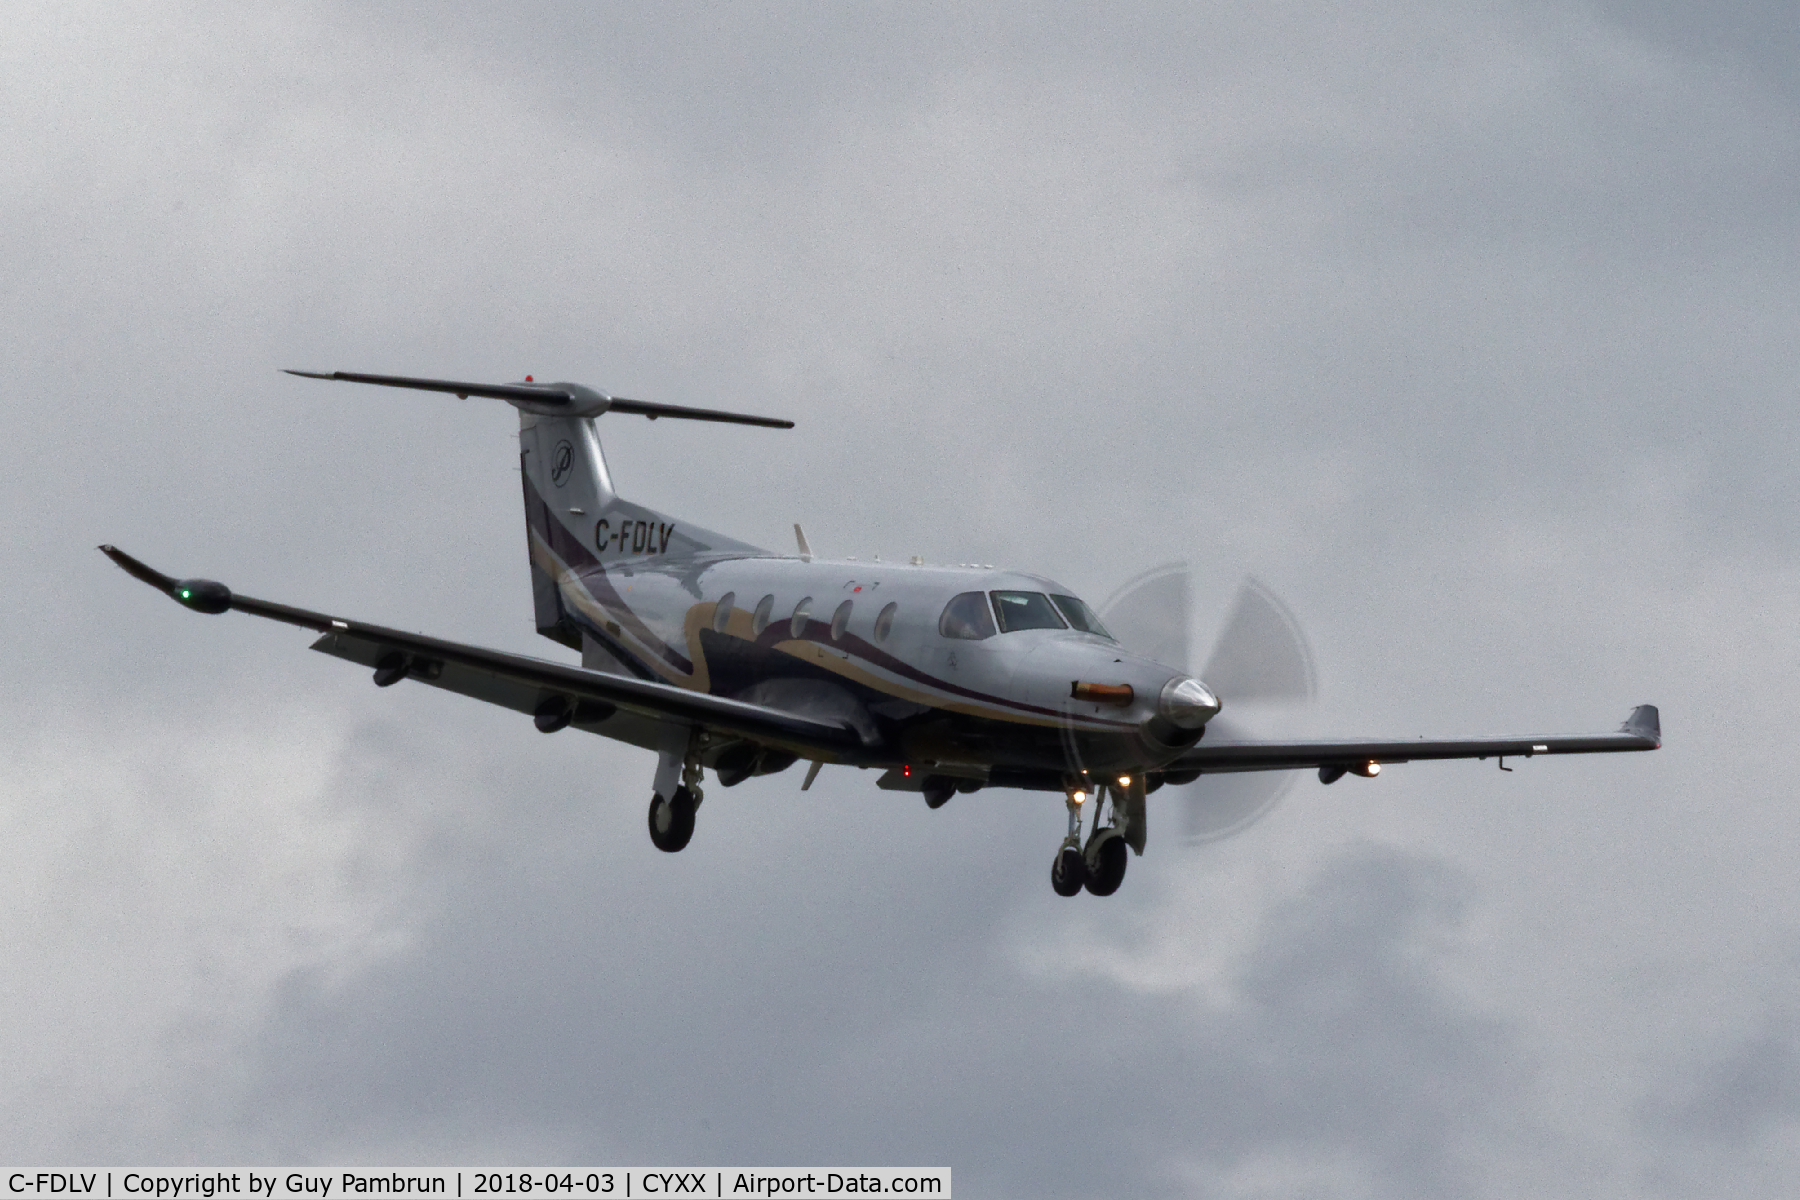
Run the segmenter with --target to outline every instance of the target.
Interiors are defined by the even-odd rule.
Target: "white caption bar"
[[[215,1200],[226,1197],[268,1197],[272,1200],[347,1200],[354,1197],[441,1197],[447,1200],[602,1198],[609,1200],[680,1197],[708,1200],[743,1198],[890,1196],[950,1200],[952,1171],[948,1168],[595,1168],[536,1171],[489,1171],[473,1169],[370,1171],[240,1169],[198,1172],[105,1169],[88,1171],[30,1171],[6,1168],[1,1195],[47,1200]]]

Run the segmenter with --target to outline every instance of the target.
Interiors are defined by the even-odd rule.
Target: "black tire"
[[[695,809],[691,794],[686,787],[678,787],[672,800],[666,801],[659,795],[653,795],[648,814],[649,835],[654,845],[661,851],[672,853],[682,850],[691,839],[695,826]]]
[[[1090,893],[1099,896],[1111,895],[1122,885],[1128,863],[1128,848],[1123,837],[1113,832],[1090,846],[1086,864],[1088,869],[1085,886]]]
[[[1051,876],[1052,888],[1059,896],[1070,897],[1080,893],[1087,876],[1086,862],[1080,851],[1072,846],[1065,846],[1058,854],[1053,862]]]

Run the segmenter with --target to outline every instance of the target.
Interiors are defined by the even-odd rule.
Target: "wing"
[[[1659,711],[1654,705],[1638,706],[1615,734],[1490,738],[1449,741],[1415,741],[1202,742],[1162,768],[1166,776],[1190,772],[1209,773],[1320,768],[1322,778],[1334,779],[1344,773],[1376,764],[1400,763],[1414,760],[1507,757],[1656,750],[1661,744]]]
[[[382,627],[237,594],[215,581],[173,579],[110,545],[99,548],[127,572],[188,607],[207,613],[237,611],[311,629],[322,634],[311,648],[377,669],[377,682],[413,678],[430,685],[529,714],[543,714],[599,732],[621,737],[607,726],[624,715],[624,726],[681,722],[784,749],[816,761],[846,761],[864,749],[862,739],[847,726],[652,681],[636,679]]]

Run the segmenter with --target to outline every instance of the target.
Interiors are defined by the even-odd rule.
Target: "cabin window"
[[[760,636],[770,623],[774,596],[770,593],[762,598],[754,611],[752,624],[754,636]]]
[[[890,634],[897,611],[897,602],[889,602],[880,612],[874,624],[873,634],[877,643],[884,643]]]
[[[1090,607],[1077,597],[1066,595],[1052,595],[1051,598],[1068,622],[1070,626],[1079,631],[1094,634],[1111,640],[1115,640]]]
[[[994,591],[991,595],[1001,632],[1011,632],[1030,629],[1059,629],[1067,627],[1046,594],[1034,592],[1014,591]]]
[[[954,597],[945,607],[939,621],[939,633],[948,638],[979,640],[994,636],[996,629],[986,596],[981,592],[967,592]]]
[[[801,638],[804,634],[807,627],[812,599],[809,595],[796,603],[789,625],[792,638]]]
[[[714,631],[721,634],[725,632],[735,601],[735,592],[727,592],[717,603],[713,620],[713,627]]]
[[[847,628],[851,615],[853,602],[847,598],[839,605],[834,613],[830,627],[830,635],[833,641],[841,640]]]

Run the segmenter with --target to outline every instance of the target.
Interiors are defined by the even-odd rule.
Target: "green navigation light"
[[[183,579],[173,581],[168,594],[178,602],[194,611],[211,614],[221,613],[230,609],[232,600],[230,591],[222,584],[211,580]]]

